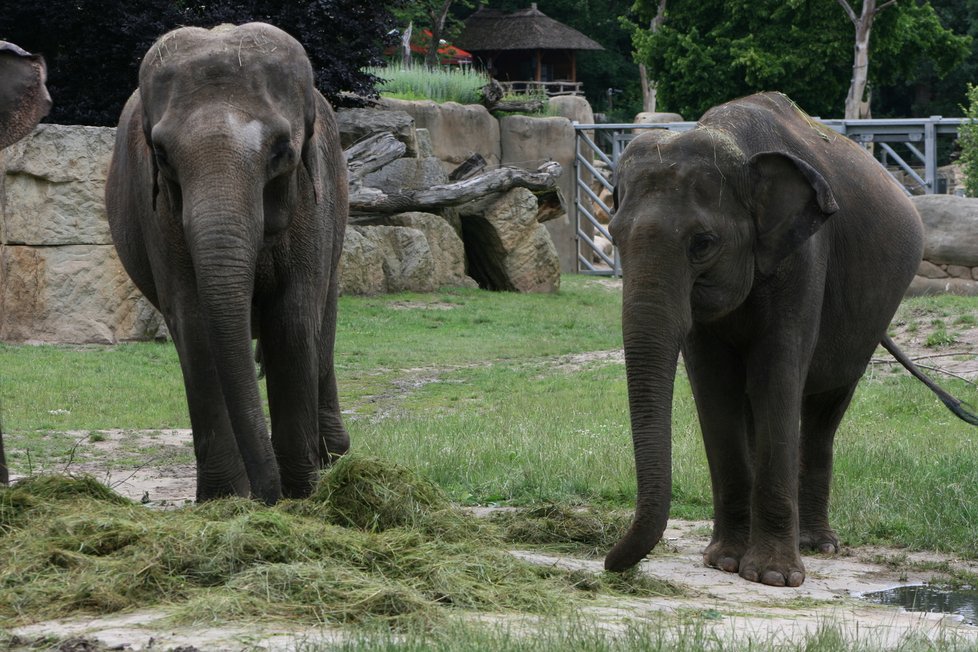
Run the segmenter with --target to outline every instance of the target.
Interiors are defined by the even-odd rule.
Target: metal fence
[[[617,249],[612,246],[606,223],[613,210],[602,190],[613,191],[612,178],[617,163],[628,142],[641,130],[654,128],[681,131],[693,129],[697,122],[674,122],[653,124],[575,124],[576,147],[574,203],[577,227],[577,267],[579,273],[619,276],[621,272]],[[942,137],[946,143],[956,136],[963,119],[935,117],[916,119],[820,120],[825,125],[859,143],[874,145],[873,152],[877,159],[894,177],[899,171],[906,175],[901,182],[907,192],[931,194],[947,192],[938,173],[939,147]]]

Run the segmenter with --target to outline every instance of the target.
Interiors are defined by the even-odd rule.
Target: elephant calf
[[[784,95],[767,92],[727,103],[708,110],[694,130],[680,134],[659,130],[645,132],[629,143],[617,167],[616,212],[608,228],[620,250],[623,275],[623,332],[632,431],[638,482],[637,505],[632,527],[606,557],[606,568],[619,571],[635,564],[655,546],[667,523],[671,490],[671,409],[674,378],[681,351],[693,390],[712,478],[715,531],[704,556],[706,564],[770,585],[799,586],[806,577],[799,547],[835,553],[840,543],[828,520],[833,438],[871,356],[880,342],[919,378],[923,378],[885,333],[922,256],[922,225],[914,207],[891,176],[859,145],[812,120]],[[977,422],[956,400],[926,381],[960,417]]]
[[[112,236],[123,265],[139,289],[163,314],[180,358],[192,426],[197,468],[197,500],[237,493],[273,503],[283,496],[307,496],[322,465],[350,447],[340,415],[333,361],[338,285],[337,270],[348,213],[346,169],[333,110],[313,85],[313,70],[302,46],[286,33],[268,24],[252,23],[236,27],[182,28],[162,36],[146,53],[139,70],[139,85],[122,112],[107,181],[106,202]],[[252,351],[252,338],[257,336],[266,374],[272,437],[267,431]]]
[[[52,102],[46,86],[47,69],[43,58],[39,55],[29,53],[12,43],[0,40],[0,151],[29,134],[51,109]],[[5,457],[2,434],[0,429],[0,483],[7,484],[10,479]]]

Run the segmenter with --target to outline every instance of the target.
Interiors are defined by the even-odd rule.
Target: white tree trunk
[[[876,14],[897,1],[889,0],[880,6],[876,5],[876,0],[864,0],[861,13],[858,17],[847,0],[837,0],[853,23],[855,30],[853,69],[851,82],[845,103],[845,119],[862,119],[871,117],[870,94],[867,90],[868,82],[869,49],[872,27]]]
[[[640,80],[643,99],[643,111],[652,113],[656,112],[657,98],[657,84],[655,80],[650,80],[648,74],[646,66],[640,62],[639,67]],[[650,21],[650,31],[654,34],[664,22],[667,0],[659,0],[656,16]]]

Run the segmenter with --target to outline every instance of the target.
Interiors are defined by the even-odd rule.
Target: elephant
[[[314,86],[312,67],[303,47],[287,33],[266,23],[207,28],[183,27],[163,35],[149,48],[139,68],[138,86],[122,110],[107,179],[105,197],[111,235],[122,264],[136,286],[162,314],[178,352],[193,434],[198,502],[227,495],[249,496],[271,505],[283,497],[304,497],[312,491],[321,469],[349,449],[350,441],[340,413],[333,357],[337,315],[338,265],[348,216],[347,173],[334,111]],[[271,426],[270,434],[263,410],[256,359],[265,375]]]
[[[13,43],[0,40],[0,151],[29,134],[49,112],[52,106],[52,100],[46,86],[47,71],[45,62],[42,56],[28,53]],[[2,433],[2,424],[0,424],[0,484],[9,484],[9,473],[5,456]]]
[[[41,55],[31,54],[12,43],[0,40],[0,151],[29,134],[41,120],[48,114],[52,106],[52,100],[46,87],[47,71],[45,61]]]
[[[806,577],[800,549],[837,553],[840,541],[828,521],[833,439],[857,384],[880,342],[962,418],[975,425],[977,417],[921,374],[887,336],[887,327],[921,261],[923,236],[921,220],[903,190],[864,148],[810,118],[784,94],[761,92],[707,110],[694,129],[680,133],[652,129],[634,138],[624,150],[616,170],[613,217],[608,228],[620,252],[622,271],[622,327],[630,417],[637,478],[637,501],[631,526],[606,556],[605,568],[617,572],[634,566],[658,543],[667,522],[671,495],[671,414],[675,374],[681,353],[693,393],[711,475],[714,515],[713,537],[704,553],[704,564],[767,585],[797,587]]]

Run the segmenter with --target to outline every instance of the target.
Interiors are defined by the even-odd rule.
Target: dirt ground
[[[800,589],[773,588],[747,582],[737,576],[705,567],[700,556],[709,539],[710,523],[672,520],[653,557],[641,564],[642,571],[687,588],[687,597],[624,600],[612,606],[594,607],[586,616],[612,631],[630,619],[661,621],[664,614],[694,616],[721,640],[773,644],[799,642],[825,624],[839,627],[852,638],[886,647],[898,645],[910,632],[935,640],[956,640],[978,647],[978,626],[958,616],[915,612],[873,604],[861,598],[864,594],[903,585],[941,581],[940,575],[930,570],[917,570],[940,564],[978,574],[978,563],[934,554],[875,548],[844,549],[838,556],[806,556],[807,579]],[[256,625],[181,629],[163,622],[165,611],[143,610],[94,619],[80,618],[45,622],[12,630],[26,641],[42,636],[75,638],[60,649],[75,651],[97,649],[167,650],[176,648],[205,650],[292,649],[301,643],[336,641],[340,633],[322,629]],[[124,473],[110,472],[88,461],[72,468],[91,473],[124,495],[164,510],[193,499],[195,488],[193,465],[164,462]],[[924,316],[915,328],[913,317],[895,326],[895,340],[919,364],[932,365],[973,381],[978,375],[978,326],[948,324],[956,342],[939,350],[924,344],[935,327],[931,316]],[[185,430],[152,431],[157,460],[167,459],[167,451],[180,452],[185,460],[190,432]],[[557,565],[600,572],[601,560],[556,557],[516,550],[511,553],[538,564]],[[102,441],[90,443],[109,455],[129,433],[109,431]],[[868,373],[896,373],[887,354],[881,350]],[[572,356],[554,362],[572,366],[577,360]],[[621,352],[603,352],[599,356],[615,359]]]

